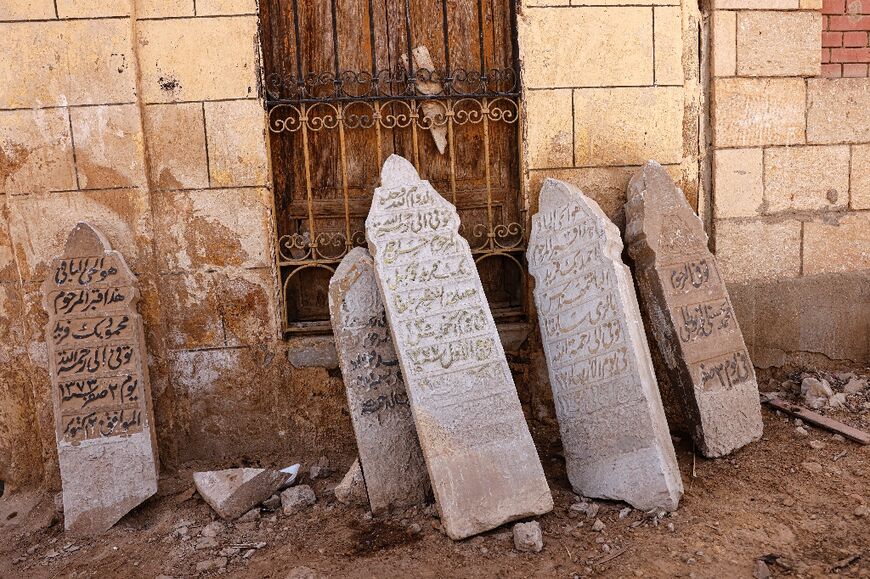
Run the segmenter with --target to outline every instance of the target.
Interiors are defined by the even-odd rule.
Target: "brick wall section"
[[[836,301],[842,296],[831,284],[827,296],[817,291],[825,284],[798,280],[822,274],[841,274],[867,280],[870,264],[870,78],[820,78],[824,71],[818,48],[822,39],[823,6],[821,0],[716,0],[712,24],[713,231],[716,253],[729,286],[737,288],[737,304],[756,365],[781,364],[784,352],[817,351],[831,358],[866,361],[870,355],[870,313],[866,296],[849,302]],[[808,320],[809,292],[815,292],[819,309],[835,304],[828,317],[813,317],[813,326],[797,328],[791,318]],[[781,301],[766,318],[754,305],[769,297],[766,292],[782,293],[795,299]],[[832,10],[832,3],[826,1],[824,11]]]
[[[694,203],[697,199],[699,175],[699,139],[697,119],[701,98],[697,59],[698,14],[682,6],[680,0],[656,0],[641,2],[603,2],[556,0],[524,0],[519,17],[519,37],[526,116],[525,166],[528,173],[527,187],[533,211],[543,178],[556,177],[573,183],[595,199],[616,223],[624,223],[622,211],[627,183],[633,172],[649,159],[657,159],[678,179]]]
[[[870,66],[870,0],[823,0],[822,69],[822,75],[829,78],[843,78],[868,77]]]

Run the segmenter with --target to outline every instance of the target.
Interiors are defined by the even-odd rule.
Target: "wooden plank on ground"
[[[787,402],[775,397],[766,400],[766,403],[776,410],[782,411],[799,418],[805,422],[827,429],[840,434],[844,437],[864,445],[870,445],[870,433],[868,433],[812,411],[795,404]]]

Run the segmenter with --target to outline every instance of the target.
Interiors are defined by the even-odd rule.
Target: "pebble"
[[[833,434],[831,439],[837,442],[843,443],[846,441],[845,437],[839,434]]]
[[[798,435],[803,436],[808,436],[808,432],[804,427],[800,426],[799,426],[795,428],[795,431]]]
[[[596,519],[594,524],[592,526],[592,530],[598,532],[599,532],[603,531],[606,527],[605,523],[603,523],[600,519]]]
[[[794,420],[794,424],[796,427],[800,427],[804,425],[804,424],[803,420],[799,418],[795,418]]]
[[[312,488],[307,485],[299,485],[285,490],[281,494],[281,498],[282,508],[285,515],[292,515],[309,507],[316,503],[316,496]]]
[[[809,442],[809,446],[814,449],[817,450],[823,449],[826,445],[822,442],[817,440],[812,440],[810,441]]]
[[[585,515],[587,519],[591,519],[596,517],[600,509],[600,505],[595,503],[583,502],[579,502],[571,505],[570,509],[577,512],[581,513]]]
[[[309,472],[310,479],[327,478],[331,473],[329,466],[329,461],[327,457],[323,456],[319,458],[318,462],[310,467]]]
[[[196,550],[200,550],[214,548],[218,546],[218,542],[216,538],[212,537],[200,537],[197,541],[195,547]]]
[[[416,523],[412,523],[412,524],[408,526],[406,530],[408,534],[413,536],[418,534],[422,532],[422,528],[420,524]]]
[[[279,494],[275,494],[270,497],[264,501],[263,500],[262,506],[268,510],[273,511],[278,509],[281,505],[281,500]]]
[[[862,506],[857,507],[854,512],[854,516],[860,518],[870,516],[870,508],[865,505],[860,505]]]
[[[217,521],[213,521],[204,527],[201,532],[200,535],[204,537],[216,537],[221,534],[224,530],[224,526],[221,522]]]
[[[628,516],[631,512],[631,507],[626,507],[619,511],[619,519],[623,519]]]
[[[521,552],[533,552],[537,553],[541,551],[543,547],[543,543],[542,532],[538,521],[532,521],[528,523],[518,523],[513,526],[513,533],[514,545],[516,549]]]

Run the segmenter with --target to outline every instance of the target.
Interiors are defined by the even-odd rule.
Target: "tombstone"
[[[413,166],[406,160],[394,154],[385,163],[366,223],[366,233],[389,323],[442,522],[448,536],[457,540],[488,530],[510,521],[551,511],[553,502],[536,450],[526,424],[501,343],[467,241],[458,234],[459,218],[455,208],[435,191],[428,181],[422,181]]]
[[[624,501],[639,509],[675,510],[684,491],[661,400],[630,272],[621,259],[622,244],[618,228],[609,220],[596,203],[573,186],[554,179],[546,179],[539,196],[539,212],[532,218],[532,232],[527,255],[530,274],[536,279],[534,296],[566,461],[567,474],[575,493],[586,496]]]
[[[763,428],[756,377],[727,291],[714,258],[707,246],[707,237],[701,221],[687,203],[683,193],[659,164],[651,161],[633,176],[628,186],[626,241],[633,261],[642,302],[669,379],[680,395],[696,446],[707,457],[723,456],[761,437]]]
[[[98,534],[107,530],[128,512],[156,492],[158,477],[157,449],[142,320],[137,311],[139,296],[135,277],[119,252],[113,251],[105,237],[86,223],[79,223],[70,234],[62,256],[53,260],[48,277],[43,284],[43,302],[49,316],[46,330],[58,453],[63,491],[65,530],[80,535]]]
[[[429,487],[425,462],[419,444],[407,394],[387,324],[386,314],[376,282],[372,258],[365,249],[360,247],[352,249],[338,267],[329,284],[329,303],[337,353],[344,381],[363,474],[372,512],[377,514],[395,507],[405,507],[424,503]]]

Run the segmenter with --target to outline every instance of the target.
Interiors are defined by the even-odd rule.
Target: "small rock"
[[[628,516],[631,512],[631,507],[625,507],[619,511],[619,519],[623,519]]]
[[[804,424],[803,420],[799,418],[795,418],[794,420],[794,424],[796,427],[800,427],[804,425]]]
[[[213,521],[204,527],[201,532],[200,535],[204,537],[216,537],[222,533],[225,529],[224,525],[218,521]]]
[[[358,457],[353,463],[341,482],[337,485],[334,491],[336,499],[343,504],[351,506],[367,506],[369,501],[362,471]]]
[[[240,549],[236,547],[227,547],[222,549],[219,553],[222,556],[228,557],[232,557],[236,555],[240,552]]]
[[[592,530],[598,532],[599,532],[603,531],[606,527],[605,523],[603,523],[600,519],[596,519],[593,525],[592,526]]]
[[[753,572],[753,577],[756,579],[770,579],[772,575],[767,565],[764,561],[760,560],[756,560],[755,565]]]
[[[870,507],[864,505],[860,505],[862,506],[857,507],[854,512],[854,516],[860,518],[867,517],[870,513]]]
[[[196,571],[199,573],[216,570],[222,569],[226,567],[227,563],[227,557],[219,557],[216,558],[198,562],[196,565]]]
[[[39,548],[35,545],[30,547],[26,550],[26,554],[29,555],[33,555],[38,549]]]
[[[835,434],[831,437],[834,441],[838,442],[843,443],[846,441],[845,437],[839,434]]]
[[[810,440],[809,442],[809,446],[814,449],[816,450],[820,450],[824,448],[825,446],[826,445],[822,442],[817,440]]]
[[[194,473],[193,477],[196,489],[202,497],[223,519],[234,519],[246,513],[276,492],[286,480],[286,474],[267,469],[245,468],[237,468],[218,471],[202,472]]]
[[[292,515],[316,503],[316,496],[312,488],[307,485],[299,485],[282,491],[281,496],[282,509],[285,515]]]
[[[329,466],[329,461],[327,457],[323,456],[319,458],[318,462],[310,467],[309,471],[309,475],[312,480],[320,478],[327,478],[331,473]]]
[[[845,384],[844,389],[844,393],[848,395],[855,394],[864,390],[867,386],[867,380],[858,379],[853,377]]]
[[[846,394],[842,393],[836,393],[829,399],[828,403],[831,408],[837,408],[844,407],[847,402],[847,398]]]
[[[570,509],[577,512],[581,513],[585,515],[587,519],[591,519],[596,517],[600,509],[600,505],[590,502],[579,502],[571,505]]]
[[[808,432],[804,427],[800,426],[795,428],[795,432],[800,436],[808,436]]]
[[[527,523],[518,523],[513,526],[513,533],[514,545],[517,550],[523,552],[533,552],[537,553],[541,551],[543,547],[543,542],[542,533],[539,522],[534,521]]]
[[[406,531],[409,535],[414,536],[422,532],[422,528],[420,524],[416,523],[412,523],[407,527]]]
[[[212,537],[200,537],[196,542],[195,549],[200,550],[216,548],[218,546],[218,542],[216,538]]]
[[[284,579],[317,579],[319,576],[317,571],[306,566],[299,566],[290,570]]]
[[[819,409],[825,406],[834,394],[829,384],[826,380],[819,380],[813,377],[805,377],[801,384],[801,393],[807,405],[814,409]]]
[[[274,494],[271,496],[262,503],[263,508],[272,511],[277,510],[281,505],[281,500],[279,494]]]
[[[822,465],[817,462],[811,461],[807,461],[802,463],[802,467],[806,470],[813,473],[820,473],[824,471]]]
[[[257,521],[261,516],[259,508],[255,507],[237,519],[236,520],[237,523],[245,523]]]
[[[668,531],[673,532],[675,532],[675,527],[673,523],[668,523],[667,526]]]
[[[257,549],[248,549],[243,553],[242,558],[244,559],[248,559],[254,555],[257,551]]]

